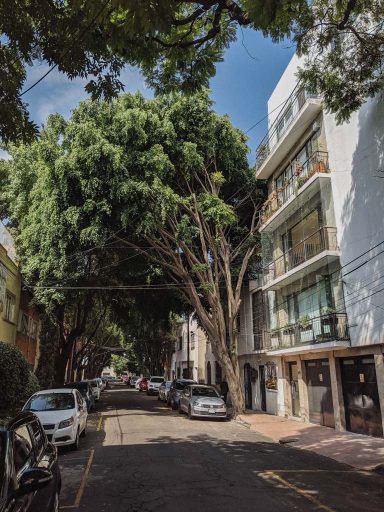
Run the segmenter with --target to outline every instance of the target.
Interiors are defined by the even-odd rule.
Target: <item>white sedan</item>
[[[95,401],[99,401],[101,393],[101,388],[97,379],[92,379],[94,380],[89,380],[92,390],[92,393],[94,397]]]
[[[48,438],[55,446],[71,446],[72,450],[79,448],[79,440],[80,436],[84,436],[86,432],[87,416],[87,406],[81,395],[77,389],[60,388],[60,389],[43,390],[36,393],[32,396],[24,406],[22,410],[28,410],[33,412],[39,419],[42,424]]]

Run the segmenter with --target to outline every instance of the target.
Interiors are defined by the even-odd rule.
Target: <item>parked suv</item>
[[[181,392],[184,390],[187,385],[192,384],[197,384],[197,382],[193,380],[189,379],[175,379],[172,383],[170,389],[168,397],[167,404],[171,406],[171,408],[175,410],[179,408],[179,404]]]
[[[22,412],[11,421],[6,428],[0,426],[0,512],[50,512],[59,510],[59,497],[61,485],[61,480],[57,452],[53,445],[49,443],[38,418],[32,412]]]
[[[157,376],[153,376],[149,379],[147,387],[147,394],[149,395],[153,395],[153,394],[157,395],[159,393],[159,389],[160,385],[164,382],[164,378],[162,377]]]

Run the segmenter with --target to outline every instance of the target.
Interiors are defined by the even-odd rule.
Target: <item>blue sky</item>
[[[228,114],[233,124],[245,131],[267,114],[267,107],[266,102],[276,83],[293,54],[294,50],[288,43],[275,44],[258,33],[252,30],[244,30],[239,33],[239,38],[226,53],[224,62],[217,65],[217,73],[211,82],[212,96],[215,102],[215,109],[222,114]],[[67,118],[80,101],[88,97],[83,88],[87,80],[78,79],[71,81],[55,69],[39,84],[24,96],[24,100],[28,103],[32,119],[39,125],[44,124],[49,114],[59,112]],[[130,92],[141,91],[147,98],[153,94],[146,86],[142,77],[136,69],[126,69],[120,79],[126,86],[125,90]],[[250,162],[253,163],[255,148],[266,132],[266,120],[249,132]],[[43,63],[30,68],[25,90],[48,70],[48,65]]]

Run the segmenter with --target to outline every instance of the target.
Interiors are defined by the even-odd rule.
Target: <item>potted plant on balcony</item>
[[[297,179],[297,184],[299,190],[306,182],[309,178],[309,176],[299,176]]]
[[[283,345],[284,346],[291,346],[292,344],[292,337],[294,334],[294,324],[288,323],[282,327]]]
[[[328,325],[332,325],[337,324],[337,319],[336,314],[335,316],[336,311],[334,308],[328,307],[323,307],[321,310],[321,323],[323,326]]]
[[[310,315],[303,315],[305,316],[300,317],[297,323],[300,333],[300,338],[302,342],[307,342],[313,340],[312,319],[308,316]]]

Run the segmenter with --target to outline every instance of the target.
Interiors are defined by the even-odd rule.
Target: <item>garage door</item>
[[[374,356],[363,356],[365,357],[347,358],[340,359],[343,391],[347,430],[357,433],[380,437],[383,436],[382,421],[376,375],[374,360]]]
[[[334,428],[335,424],[331,386],[329,363],[328,359],[318,359],[320,360],[306,361],[306,376],[308,393],[309,407],[309,420],[314,423]]]

